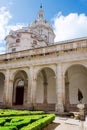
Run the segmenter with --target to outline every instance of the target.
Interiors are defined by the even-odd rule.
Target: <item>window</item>
[[[21,34],[19,33],[17,33],[17,37],[21,37]]]
[[[16,48],[12,48],[12,52],[15,52],[16,50]]]
[[[16,39],[16,43],[19,43],[20,41],[20,39]]]

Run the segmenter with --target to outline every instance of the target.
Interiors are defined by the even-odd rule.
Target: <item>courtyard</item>
[[[50,124],[43,129],[44,130],[87,130],[87,122],[73,119],[69,118],[56,116],[55,119],[52,124]]]
[[[36,111],[20,110],[4,109],[0,109],[0,130],[40,130],[45,127],[52,122],[55,118],[55,114],[47,114],[42,111]]]
[[[56,116],[55,120],[52,122],[56,123],[60,123],[59,124],[55,129],[56,130],[87,130],[85,129],[80,129],[81,127],[80,126],[81,122],[78,120],[67,118],[60,117]]]
[[[82,121],[78,119],[76,119],[72,117],[55,115],[56,114],[51,113],[47,114],[43,112],[45,111],[36,111],[20,110],[4,109],[0,109],[0,130],[74,130],[72,129],[77,130],[87,130],[87,122],[86,118],[85,121]]]

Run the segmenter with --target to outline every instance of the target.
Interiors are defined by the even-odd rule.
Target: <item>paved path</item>
[[[82,122],[78,120],[67,118],[56,117],[54,121],[54,123],[60,123],[60,125],[59,125],[54,129],[57,130],[87,130],[87,128],[84,128],[85,122]]]

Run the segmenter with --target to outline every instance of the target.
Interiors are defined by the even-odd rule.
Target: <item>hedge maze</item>
[[[0,109],[0,130],[40,130],[44,127],[51,123],[55,118],[55,115],[53,114],[46,114],[42,111],[31,111],[21,110],[23,111],[19,110],[14,110],[4,109]]]

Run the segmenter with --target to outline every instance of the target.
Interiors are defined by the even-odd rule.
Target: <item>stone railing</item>
[[[21,58],[30,56],[39,55],[50,54],[51,53],[63,51],[74,50],[78,48],[86,48],[87,46],[87,38],[85,38],[81,39],[71,40],[63,42],[59,42],[53,45],[49,46],[48,46],[37,48],[30,49],[22,51],[11,53],[2,54],[1,53],[0,58],[1,63],[4,59],[4,61],[16,58]]]

